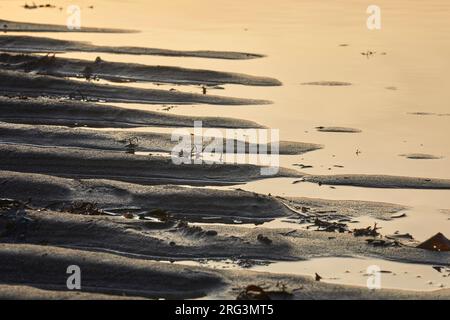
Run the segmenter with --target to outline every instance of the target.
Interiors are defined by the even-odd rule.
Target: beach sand
[[[0,282],[0,299],[232,299],[248,297],[247,286],[260,286],[270,299],[450,299],[450,252],[416,248],[422,242],[440,231],[449,238],[450,149],[448,119],[448,56],[450,49],[448,30],[449,3],[442,0],[420,2],[379,0],[383,19],[382,30],[367,30],[365,4],[333,1],[230,1],[212,4],[208,1],[112,2],[104,0],[79,1],[83,21],[81,30],[66,30],[66,0],[55,0],[55,7],[27,10],[18,1],[1,1],[3,33],[0,37]],[[202,127],[214,129],[279,129],[279,170],[272,176],[261,175],[265,165],[240,161],[217,164],[197,163],[176,165],[169,156],[176,143],[170,136],[177,128],[191,131],[195,121],[202,121]],[[375,291],[364,285],[369,267],[385,263],[390,270],[382,270],[382,287]],[[82,291],[68,291],[66,268],[76,264],[82,271]],[[256,148],[272,150],[276,142],[269,139]],[[244,153],[255,153],[248,143],[244,143]],[[236,144],[237,137],[222,142]],[[318,282],[316,272],[326,275]]]

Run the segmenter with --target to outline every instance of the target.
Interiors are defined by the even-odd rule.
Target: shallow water
[[[346,284],[372,288],[397,289],[407,290],[430,291],[442,288],[448,288],[450,285],[450,278],[447,271],[442,273],[437,271],[430,266],[417,264],[400,263],[378,259],[366,258],[319,258],[306,261],[292,262],[278,262],[265,266],[257,266],[250,269],[257,271],[269,271],[284,274],[293,274],[308,275],[314,277],[315,273],[319,274],[324,282],[339,284]],[[379,277],[378,288],[374,283],[375,277]]]
[[[208,106],[180,106],[169,111],[178,114],[228,116],[250,119],[280,130],[281,139],[303,141],[324,144],[326,148],[291,160],[313,164],[312,173],[326,173],[335,163],[344,166],[338,173],[373,173],[450,178],[450,148],[448,124],[450,117],[420,116],[408,114],[417,111],[448,113],[449,81],[445,71],[450,69],[447,56],[450,51],[450,37],[447,32],[447,21],[450,5],[444,0],[421,1],[378,1],[382,11],[382,30],[370,32],[365,25],[365,5],[352,1],[276,1],[243,2],[234,0],[212,5],[206,0],[197,1],[177,0],[168,2],[83,0],[78,2],[82,10],[82,24],[88,26],[118,27],[143,30],[136,34],[57,34],[39,33],[38,35],[75,40],[80,40],[107,45],[133,45],[175,49],[202,49],[248,51],[267,54],[267,58],[243,61],[226,61],[206,59],[100,54],[104,60],[126,61],[231,71],[274,77],[284,82],[282,87],[264,88],[231,85],[225,86],[226,90],[214,90],[213,94],[270,99],[275,104],[268,106],[232,107]],[[21,1],[2,0],[1,10],[12,20],[65,24],[67,16],[65,10],[51,9],[23,10]],[[321,125],[347,126],[361,129],[363,133],[353,134],[317,132],[314,128]],[[302,86],[301,83],[321,80],[349,81],[353,86],[343,87]],[[445,158],[436,160],[412,160],[399,157],[400,153],[432,153]],[[367,59],[359,53],[370,49],[388,53]],[[95,59],[96,53],[69,53],[64,56]],[[176,86],[177,90],[200,93],[200,88]],[[133,108],[162,109],[158,106],[126,105]],[[54,1],[65,8],[71,1]],[[147,88],[149,84],[130,84]],[[363,152],[357,156],[354,152],[358,149]],[[393,86],[398,90],[386,90]],[[93,3],[94,9],[86,8]]]
[[[345,257],[323,257],[305,261],[287,262],[277,262],[269,264],[261,263],[247,269],[249,270],[261,272],[274,272],[280,274],[287,274],[314,277],[316,273],[323,278],[320,281],[328,283],[353,285],[370,289],[396,289],[422,291],[432,291],[450,287],[450,270],[443,269],[439,272],[430,265],[426,265],[407,263],[402,263],[378,259],[358,257],[353,258]],[[216,269],[229,269],[234,270],[242,268],[232,261],[228,260],[224,261],[210,261],[206,260],[202,261],[187,260],[185,261],[177,261],[176,264],[180,264],[194,266],[205,266]]]
[[[103,59],[232,71],[275,77],[283,82],[283,87],[259,88],[230,85],[224,90],[215,90],[216,94],[270,99],[275,102],[272,106],[245,107],[183,106],[173,109],[172,113],[231,116],[250,119],[280,130],[282,139],[322,143],[327,146],[324,151],[308,155],[304,158],[316,164],[316,168],[327,161],[338,161],[352,173],[386,173],[393,174],[448,177],[450,160],[449,123],[450,117],[427,117],[407,114],[414,111],[448,112],[448,78],[445,71],[450,67],[446,57],[450,51],[450,37],[447,32],[446,20],[450,9],[450,4],[442,0],[423,3],[416,1],[378,1],[382,11],[382,30],[370,32],[365,25],[365,6],[352,1],[343,2],[293,1],[258,1],[257,6],[251,0],[244,3],[234,0],[212,5],[207,1],[176,0],[171,2],[125,1],[97,1],[80,1],[83,25],[127,28],[143,30],[136,34],[58,34],[38,33],[43,36],[86,41],[108,45],[134,45],[178,49],[205,49],[247,51],[267,54],[268,58],[243,61],[226,61],[190,58],[177,58],[102,54]],[[57,9],[23,10],[21,1],[2,1],[2,11],[7,13],[7,19],[65,24],[66,13]],[[348,126],[362,129],[362,134],[336,134],[316,132],[313,128],[320,125]],[[428,153],[444,156],[442,160],[422,161],[399,158],[399,154],[414,152]],[[347,87],[302,86],[301,83],[321,80],[349,81],[355,85]],[[368,49],[388,53],[368,59],[359,53]],[[96,53],[71,53],[66,56],[95,59]],[[200,89],[176,87],[180,90],[200,92]],[[64,7],[71,1],[54,1]],[[359,157],[354,157],[357,147],[362,151]],[[86,8],[95,2],[94,10]],[[398,90],[386,90],[394,86]],[[348,47],[339,47],[344,42]]]
[[[450,117],[412,115],[413,112],[449,113],[450,87],[449,73],[450,35],[447,30],[450,4],[447,0],[409,1],[378,0],[382,15],[382,30],[370,31],[365,26],[367,4],[356,1],[274,0],[229,1],[223,2],[176,0],[169,1],[77,0],[82,10],[82,23],[86,26],[139,29],[141,34],[114,34],[40,33],[36,35],[65,39],[88,41],[101,45],[143,46],[185,50],[205,49],[255,52],[266,54],[267,58],[242,61],[226,61],[206,59],[100,54],[104,60],[178,66],[238,72],[277,78],[284,83],[282,87],[250,87],[226,85],[224,90],[209,90],[213,94],[273,100],[274,104],[263,106],[179,106],[168,111],[175,114],[234,117],[252,120],[280,131],[280,139],[324,144],[324,149],[298,156],[281,156],[281,165],[294,168],[291,164],[298,163],[314,166],[303,171],[314,174],[347,173],[382,174],[439,178],[450,178]],[[242,188],[272,195],[393,202],[410,206],[407,217],[385,224],[385,230],[409,232],[419,239],[425,239],[438,231],[450,235],[450,222],[438,210],[450,208],[450,190],[402,190],[319,186],[307,183],[292,185],[292,179],[271,179],[248,183]],[[67,17],[65,8],[74,1],[53,0],[61,9],[23,10],[23,0],[5,0],[0,3],[1,18],[19,21],[64,24]],[[315,127],[324,125],[358,128],[363,132],[353,134],[316,132]],[[353,86],[332,87],[300,85],[312,81],[349,81]],[[413,160],[398,156],[407,153],[426,153],[444,157],[436,160]],[[397,284],[404,276],[385,275],[390,287],[408,288],[410,280]],[[264,269],[281,272],[294,270],[293,265],[280,263]],[[98,53],[68,53],[63,56],[94,60]],[[338,262],[353,266],[353,260],[322,260],[321,264],[325,269]],[[130,108],[161,110],[163,106],[116,104]],[[360,284],[364,277],[341,276],[343,283]],[[200,92],[199,87],[176,86],[177,91]],[[378,52],[370,58],[360,55],[368,49]],[[410,288],[424,291],[429,288],[421,283]],[[311,262],[300,262],[306,269],[318,266]],[[149,84],[126,84],[141,87],[154,87]],[[171,132],[172,129],[159,128],[159,132]],[[158,131],[153,128],[138,128],[144,130]],[[95,9],[87,9],[93,3]],[[364,223],[374,222],[368,218]]]

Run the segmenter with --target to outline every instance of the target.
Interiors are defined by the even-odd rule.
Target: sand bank
[[[254,86],[280,86],[281,82],[273,78],[253,76],[244,74],[196,69],[191,69],[168,66],[155,66],[130,63],[110,62],[102,60],[93,61],[55,57],[31,55],[20,55],[0,54],[0,63],[4,69],[37,73],[43,75],[48,75],[60,77],[79,77],[84,78],[88,69],[92,77],[118,82],[128,82],[133,81],[192,85],[204,85],[211,86],[227,84],[234,84]]]
[[[23,144],[62,147],[73,147],[94,149],[101,150],[109,150],[126,151],[126,145],[131,141],[137,141],[136,151],[143,152],[164,152],[171,153],[178,141],[172,141],[172,134],[145,132],[147,133],[120,131],[103,131],[52,126],[44,126],[11,124],[0,122],[0,142],[5,143]],[[280,141],[278,151],[282,155],[297,155],[322,148],[317,144],[297,142]],[[239,142],[245,144],[243,150],[238,150],[238,140],[234,139],[223,139],[223,149],[225,153],[227,143],[234,145],[234,152],[251,154],[256,153],[263,148],[270,155],[272,148],[271,143],[267,144],[253,144],[251,145],[247,142]],[[204,141],[203,145],[207,146],[210,141]]]
[[[11,123],[41,125],[55,125],[75,127],[115,128],[156,127],[192,127],[195,121],[202,121],[202,127],[229,128],[264,128],[263,126],[251,121],[233,118],[215,117],[184,116],[158,112],[124,108],[103,104],[98,104],[82,101],[63,99],[33,98],[22,99],[17,97],[0,97],[0,120]]]
[[[70,29],[65,25],[46,24],[36,23],[19,22],[0,19],[0,27],[2,31],[7,32],[74,32],[97,33],[134,33],[138,31],[132,30],[121,29],[101,28],[85,27],[78,29]]]
[[[86,149],[60,148],[12,145],[0,145],[0,169],[23,172],[47,174],[65,177],[111,179],[146,184],[159,184],[163,183],[209,185],[231,185],[272,177],[301,177],[302,174],[294,170],[282,168],[274,175],[267,176],[261,175],[261,166],[242,164],[183,164],[177,165],[173,163],[171,158],[156,156],[133,155],[122,152],[101,151]]]
[[[131,259],[105,253],[92,253],[78,250],[38,245],[8,245],[0,245],[0,256],[4,262],[0,267],[0,272],[9,274],[0,288],[0,297],[5,298],[54,299],[99,299],[136,298],[196,298],[203,297],[235,299],[244,288],[251,284],[261,285],[269,291],[272,299],[432,299],[449,299],[449,289],[424,293],[395,290],[369,290],[365,288],[328,284],[314,281],[311,277],[294,276],[245,271],[212,270],[200,267],[174,265],[139,259]],[[66,277],[65,270],[69,264],[79,264],[83,271],[83,292],[68,291],[65,285]],[[286,286],[285,292],[279,288],[280,282]]]
[[[2,51],[7,52],[36,53],[79,52],[93,52],[119,54],[142,55],[173,56],[171,57],[191,57],[217,59],[223,59],[238,60],[260,58],[265,55],[250,53],[226,51],[212,51],[208,50],[186,51],[164,49],[137,47],[104,46],[94,45],[88,42],[73,41],[56,39],[41,37],[19,36],[4,36],[0,36],[0,46]]]
[[[0,71],[0,93],[4,95],[11,94],[16,94],[29,97],[39,97],[46,96],[58,98],[70,98],[79,100],[136,103],[159,104],[214,104],[221,105],[252,105],[267,104],[271,102],[263,100],[224,97],[205,94],[188,93],[170,90],[148,89],[143,89],[113,85],[97,84],[93,82],[71,80],[48,76],[33,75],[20,72]]]
[[[445,179],[413,177],[382,175],[352,174],[346,175],[311,175],[305,176],[301,181],[297,181],[293,183],[299,183],[303,181],[317,183],[327,185],[355,186],[359,187],[380,188],[394,188],[417,189],[450,189],[450,179]]]

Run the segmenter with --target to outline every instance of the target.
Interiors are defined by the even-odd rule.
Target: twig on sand
[[[348,226],[344,223],[334,222],[330,222],[322,220],[318,218],[317,217],[314,221],[314,225],[318,227],[317,231],[336,232],[343,233],[347,231],[348,231]]]
[[[138,146],[139,138],[137,137],[132,137],[128,139],[128,143],[125,147],[126,149],[126,153],[133,154],[135,154],[136,150]]]
[[[377,230],[382,229],[379,227],[377,227],[377,222],[376,224],[375,222],[373,227],[370,226],[365,228],[353,229],[353,234],[355,237],[364,236],[369,236],[376,237],[380,235],[380,234]]]

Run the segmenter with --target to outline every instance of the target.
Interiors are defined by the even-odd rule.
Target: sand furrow
[[[207,50],[185,51],[164,49],[137,47],[105,46],[94,45],[90,43],[86,42],[63,40],[41,37],[19,36],[12,36],[4,35],[0,37],[0,47],[2,51],[7,52],[36,53],[63,52],[93,52],[119,54],[142,55],[153,55],[179,57],[191,57],[217,59],[227,59],[234,60],[251,59],[264,57],[264,55],[251,53],[226,51],[215,51]]]
[[[202,121],[202,127],[229,128],[263,128],[263,126],[251,121],[231,118],[217,117],[204,117],[175,115],[167,113],[132,109],[123,108],[109,105],[92,103],[73,100],[64,100],[41,98],[31,98],[23,99],[15,97],[0,97],[0,120],[6,122],[39,125],[57,125],[75,127],[118,128],[128,128],[152,126],[157,127],[192,127],[195,121]]]
[[[70,80],[49,76],[41,76],[9,71],[0,71],[0,94],[4,95],[11,94],[18,94],[23,96],[34,97],[49,96],[59,98],[69,98],[81,100],[135,103],[158,104],[201,104],[224,105],[251,105],[266,104],[271,103],[268,101],[226,97],[155,89],[142,89],[129,87],[99,84]]]
[[[1,68],[9,70],[31,72],[46,75],[50,75],[60,77],[73,77],[84,78],[89,77],[106,80],[120,82],[138,81],[143,82],[164,83],[190,85],[206,85],[211,86],[227,84],[234,84],[254,86],[278,86],[282,84],[274,78],[253,76],[244,74],[208,70],[194,69],[166,66],[150,66],[139,64],[130,63],[112,62],[105,61],[100,58],[95,61],[91,61],[47,56],[27,55],[20,55],[0,54],[0,61]]]

